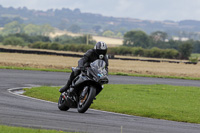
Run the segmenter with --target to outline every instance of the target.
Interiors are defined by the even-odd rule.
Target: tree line
[[[14,45],[27,46],[31,48],[46,49],[57,50],[70,51],[81,52],[85,52],[89,49],[93,48],[96,41],[93,40],[91,35],[86,35],[78,37],[73,37],[65,35],[59,37],[53,38],[53,39],[46,36],[37,35],[35,36],[28,35],[23,33],[23,34],[18,33],[16,34],[12,34],[5,36],[0,36],[0,43],[1,41],[3,45]],[[121,46],[119,47],[112,47],[108,49],[108,54],[115,55],[123,55],[142,56],[146,57],[165,58],[174,59],[179,58],[179,53],[177,50],[171,49],[158,49],[160,48],[145,49],[141,47],[133,47]],[[88,42],[88,45],[85,44]]]
[[[35,35],[30,35],[23,33],[18,33],[14,34],[10,34],[5,36],[0,35],[0,43],[1,41],[3,45],[9,45],[18,46],[16,45],[25,46],[30,46],[28,45],[37,42],[54,42],[62,45],[63,44],[95,44],[96,42],[97,41],[93,40],[91,35],[86,35],[75,37],[70,36],[66,35],[61,36],[53,38],[47,37],[49,36]]]
[[[154,32],[149,35],[147,34],[143,31],[137,31],[133,30],[125,33],[124,36],[123,45],[129,47],[141,47],[147,49],[157,48],[162,49],[173,49],[178,51],[179,53],[179,58],[184,59],[188,59],[191,53],[200,53],[200,41],[190,40],[183,41],[179,40],[168,39],[168,37],[167,33],[159,31]]]
[[[187,59],[189,58],[192,51],[196,51],[198,53],[200,49],[200,42],[191,40],[187,41],[176,41],[172,40],[166,41],[166,36],[165,34],[161,32],[157,32],[150,35],[148,35],[144,32],[140,31],[132,31],[125,33],[124,37],[123,46],[117,47],[112,47],[108,49],[108,54],[117,55],[129,55],[134,56],[153,57],[158,58],[181,59]],[[27,46],[31,48],[48,49],[58,50],[86,52],[89,48],[93,48],[93,46],[96,42],[97,41],[93,40],[91,35],[86,35],[75,37],[70,36],[66,35],[60,36],[53,38],[47,37],[49,36],[39,35],[34,35],[30,34],[30,35],[23,33],[15,33],[17,34],[1,35],[0,36],[0,42],[5,45],[16,45]]]
[[[155,31],[155,29],[160,29],[161,31],[165,31],[171,36],[175,35],[176,36],[182,36],[186,37],[199,38],[200,34],[199,35],[200,27],[200,21],[193,20],[173,21],[161,21],[141,20],[128,18],[118,18],[102,16],[101,14],[84,13],[77,9],[72,10],[67,8],[57,9],[49,9],[45,11],[37,10],[30,10],[25,7],[21,8],[17,8],[9,7],[7,8],[0,5],[0,27],[3,27],[7,23],[13,21],[17,21],[26,24],[30,23],[39,25],[47,23],[54,27],[64,30],[64,29],[74,31],[89,32],[94,34],[105,33],[104,36],[113,36],[114,31],[114,36],[120,36],[120,32],[123,36],[123,31],[128,31],[131,29],[141,29],[148,33]],[[106,32],[104,31],[111,31],[113,32]]]
[[[113,55],[123,55],[140,56],[146,57],[161,58],[175,59],[179,58],[179,53],[177,50],[169,49],[160,49],[158,48],[146,49],[139,47],[135,47],[131,48],[122,46],[120,47],[114,47],[108,48],[108,54]],[[76,44],[62,44],[54,42],[36,42],[29,45],[30,48],[45,49],[57,50],[68,51],[82,52],[86,52],[89,49],[91,49],[95,46],[94,45]]]
[[[41,25],[27,24],[21,24],[17,21],[15,21],[5,24],[3,29],[1,30],[0,31],[0,35],[6,36],[7,35],[11,34],[22,33],[30,35],[40,35],[45,36],[46,34],[46,36],[50,34],[48,33],[54,32],[54,28],[48,24]]]

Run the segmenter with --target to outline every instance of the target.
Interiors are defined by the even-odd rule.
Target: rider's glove
[[[85,70],[85,67],[80,67],[80,70],[83,71]]]

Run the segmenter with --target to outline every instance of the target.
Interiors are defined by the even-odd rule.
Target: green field
[[[160,78],[164,78],[179,79],[195,80],[200,80],[200,78],[198,77],[185,77],[169,76],[153,75],[137,74],[132,74],[126,73],[116,72],[118,73],[114,72],[109,72],[109,75],[116,75],[127,76],[142,77],[149,77]],[[40,71],[55,72],[71,72],[71,69],[51,69],[43,68],[45,69],[40,68],[24,67],[7,66],[6,66],[0,66],[0,69],[10,69],[21,70],[25,70]]]
[[[194,53],[190,55],[192,56],[190,57],[199,57],[200,59],[200,54],[198,53]]]
[[[0,133],[68,133],[70,132],[65,132],[61,131],[51,130],[37,129],[26,128],[16,127],[6,126],[0,125]]]
[[[97,96],[97,100],[95,100],[91,107],[91,108],[95,109],[108,111],[126,114],[140,116],[153,118],[170,120],[177,121],[195,123],[200,123],[200,116],[199,118],[200,110],[200,96],[199,98],[200,92],[200,87],[186,87],[182,86],[160,85],[105,85],[104,90]],[[60,94],[58,91],[60,87],[51,87],[44,86],[40,87],[36,87],[31,89],[26,89],[25,95],[38,98],[55,102],[57,102]]]

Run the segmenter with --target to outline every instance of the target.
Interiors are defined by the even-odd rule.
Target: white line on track
[[[31,100],[36,100],[49,103],[56,104],[58,103],[44,100],[31,97],[23,95],[16,93],[15,92],[15,91],[19,91],[24,89],[25,88],[40,87],[38,85],[36,86],[28,87],[24,87],[12,88],[8,89],[8,92],[12,94],[26,98],[33,99]],[[98,110],[94,109],[88,109],[90,110],[98,112],[100,112],[112,114],[124,116],[132,117],[132,115],[130,115],[118,113],[111,112]]]

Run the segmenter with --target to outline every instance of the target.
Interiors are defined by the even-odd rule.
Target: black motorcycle
[[[108,74],[105,68],[106,63],[105,62],[105,61],[99,59],[97,60],[96,60],[90,64],[90,67],[83,71],[81,71],[81,74],[76,77],[72,82],[70,89],[60,95],[60,97],[58,101],[58,108],[63,111],[67,111],[70,108],[77,108],[77,109],[79,113],[83,113],[86,112],[92,103],[96,96],[100,93],[103,88],[103,84],[107,84],[108,82]],[[77,68],[72,68],[72,71],[75,71],[73,70]]]

